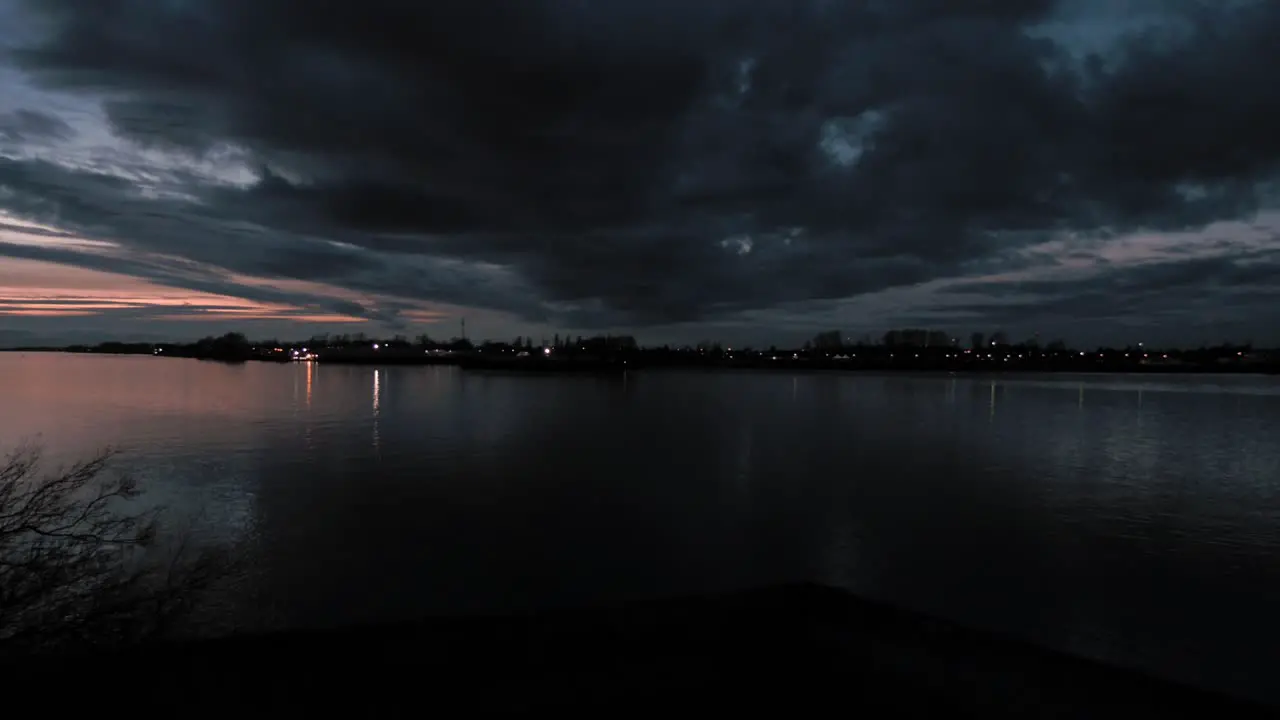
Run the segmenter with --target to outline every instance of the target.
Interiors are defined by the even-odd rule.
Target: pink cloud
[[[27,259],[0,258],[0,316],[29,317],[55,317],[105,315],[122,310],[169,309],[184,308],[186,313],[167,313],[154,319],[179,320],[196,320],[235,317],[251,319],[293,320],[303,322],[348,323],[365,321],[361,318],[333,313],[316,313],[285,304],[259,302],[217,294],[175,289],[125,275]]]

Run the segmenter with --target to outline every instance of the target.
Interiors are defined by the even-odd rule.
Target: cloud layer
[[[1134,318],[1178,300],[1152,301],[1163,291],[1193,286],[1205,303],[1272,322],[1270,295],[1220,291],[1234,283],[1265,285],[1202,236],[1186,235],[1188,262],[1132,271],[1127,265],[1095,268],[1087,284],[1022,293],[1019,303],[1003,302],[1002,272],[1067,263],[1071,253],[1135,233],[1185,233],[1275,207],[1280,154],[1280,87],[1268,75],[1280,62],[1280,5],[1269,2],[1180,2],[1115,4],[1009,0],[958,3],[940,0],[772,0],[638,1],[462,0],[298,3],[284,0],[98,0],[4,0],[37,40],[16,47],[8,57],[34,89],[93,102],[114,149],[83,153],[83,132],[45,108],[0,108],[0,210],[138,253],[179,259],[228,273],[316,282],[386,298],[379,306],[327,308],[395,321],[400,310],[422,301],[479,307],[580,328],[728,320],[816,301],[835,303],[911,286],[981,276],[966,292],[982,292],[978,320],[1014,324],[1070,314],[1072,292],[1095,293],[1099,307]],[[192,286],[166,265],[151,278]],[[1026,251],[1057,241],[1058,252],[1036,255]]]

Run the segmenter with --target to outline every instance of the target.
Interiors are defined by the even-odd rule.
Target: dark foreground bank
[[[329,631],[295,632],[166,645],[115,656],[21,664],[1,669],[11,703],[28,687],[47,703],[56,687],[59,710],[118,708],[132,713],[150,709],[200,715],[267,711],[381,713],[389,710],[422,715],[439,710],[531,713],[559,709],[592,710],[613,715],[641,710],[772,710],[881,716],[933,711],[989,717],[1270,717],[1266,709],[1202,691],[1034,648],[1028,645],[858,600],[836,590],[798,585],[723,596],[656,602],[612,609],[550,613],[522,617],[437,619],[415,624]]]

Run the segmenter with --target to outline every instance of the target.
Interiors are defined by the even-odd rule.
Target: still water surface
[[[1280,379],[1263,377],[1033,376],[980,377],[650,372],[615,378],[490,376],[448,368],[246,364],[236,366],[179,359],[0,353],[0,447],[38,436],[53,456],[72,458],[108,444],[125,450],[121,464],[151,482],[159,500],[195,519],[202,535],[241,542],[250,561],[236,615],[247,625],[314,626],[446,612],[511,610],[810,580],[1093,657],[1280,702],[1280,527]]]

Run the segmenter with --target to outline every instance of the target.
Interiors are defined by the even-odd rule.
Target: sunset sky
[[[934,0],[643,0],[468,0],[332,2],[323,13],[293,0],[0,0],[0,345],[120,338],[179,339],[238,330],[255,337],[306,337],[318,331],[453,336],[463,316],[474,336],[624,331],[650,342],[788,343],[828,328],[876,335],[898,325],[1064,338],[1074,343],[1203,343],[1228,339],[1280,345],[1280,83],[1280,3],[1257,0],[997,0],[957,3]]]

